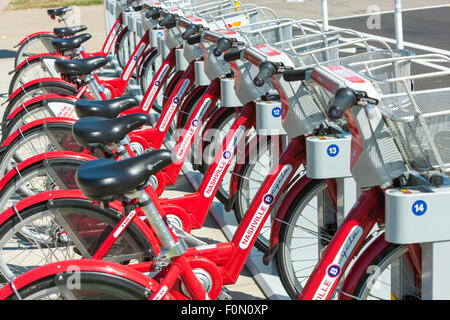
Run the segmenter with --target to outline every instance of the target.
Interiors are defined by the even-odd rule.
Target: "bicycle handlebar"
[[[341,88],[336,92],[334,104],[330,108],[328,113],[331,119],[337,119],[341,118],[345,111],[351,107],[357,102],[358,98],[357,94],[352,90],[348,88]]]
[[[307,69],[288,70],[283,71],[283,78],[284,80],[289,82],[296,81],[304,81],[306,77],[306,73],[313,69],[311,69],[305,68]]]
[[[254,85],[258,87],[262,87],[268,79],[272,77],[275,73],[276,71],[275,67],[272,63],[268,62],[262,62],[259,67],[259,70],[257,75],[254,79],[253,81]]]
[[[188,38],[186,42],[190,45],[193,45],[198,43],[201,42],[201,37],[202,39],[201,35],[196,35],[198,36],[192,36]]]
[[[190,24],[186,27],[185,32],[182,33],[182,39],[185,40],[189,39],[191,37],[196,34],[199,30],[201,26],[191,23],[193,24]]]
[[[223,58],[225,62],[230,62],[238,60],[241,58],[241,50],[238,50],[234,51],[225,53]]]
[[[231,42],[229,39],[225,38],[221,38],[219,39],[218,39],[216,47],[213,51],[214,56],[218,57],[221,55],[231,47]]]

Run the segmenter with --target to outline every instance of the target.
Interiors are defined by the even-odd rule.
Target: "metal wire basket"
[[[283,113],[283,125],[288,135],[292,138],[302,135],[310,134],[328,118],[329,107],[334,97],[326,90],[320,87],[313,86],[309,86],[303,82],[287,82],[283,80],[281,76],[277,76],[274,80],[287,101]],[[293,56],[293,51],[290,49],[295,67],[306,68],[311,68],[319,66],[344,66],[353,62],[368,61],[399,56],[407,56],[413,53],[405,50],[393,50],[384,42],[380,40],[371,38],[364,38],[354,31],[348,30],[339,30],[341,35],[347,34],[348,35],[339,39],[340,43],[313,50],[306,50],[303,52],[297,52],[297,56]],[[384,66],[377,69],[371,69],[373,73],[378,75],[382,79],[386,79],[395,74],[409,75],[409,64],[391,66]],[[387,88],[380,86],[379,90],[387,90]],[[349,39],[348,34],[353,35],[354,39]]]
[[[417,81],[423,79],[429,79],[444,78],[450,76],[450,57],[436,54],[428,54],[411,57],[404,57],[380,60],[375,62],[369,61],[350,64],[349,66],[368,78],[375,86],[384,90],[380,94],[379,102],[377,109],[381,112],[395,143],[405,162],[410,169],[425,174],[436,171],[450,176],[450,87],[412,91],[411,86],[411,81]],[[419,63],[425,59],[436,59],[444,63],[434,64],[427,64],[427,68],[435,69],[425,73],[410,75],[399,75],[388,78],[381,78],[377,75],[372,75],[369,69],[376,69],[379,65],[394,64],[410,64],[415,61]],[[388,88],[394,88],[393,92]]]

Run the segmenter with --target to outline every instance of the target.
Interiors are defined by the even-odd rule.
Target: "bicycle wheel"
[[[59,273],[53,276],[47,277],[31,283],[19,291],[20,297],[24,300],[146,300],[151,296],[152,291],[135,282],[119,276],[96,272],[81,271],[77,271],[76,286],[69,285],[75,273],[71,272]],[[15,295],[11,295],[5,300],[16,300],[19,298]]]
[[[93,205],[91,201],[79,199],[57,199],[47,201],[25,209],[19,214],[13,216],[0,225],[0,269],[2,282],[7,282],[11,277],[20,275],[36,267],[55,262],[76,259],[91,258],[106,238],[120,221],[122,214],[110,208],[104,210],[97,206]],[[153,258],[153,250],[149,242],[141,230],[134,224],[130,224],[106,255],[103,260],[126,264],[141,262]]]
[[[145,95],[146,92],[153,80],[154,76],[158,70],[158,66],[156,65],[156,61],[159,54],[156,48],[153,52],[148,55],[142,65],[139,76],[139,83],[142,95]]]
[[[7,137],[22,126],[33,121],[51,117],[60,117],[77,118],[75,111],[75,101],[71,99],[66,99],[62,98],[51,98],[38,101],[24,108],[13,117],[7,121],[5,125],[2,126],[2,137],[6,138]]]
[[[336,229],[336,213],[334,207],[327,191],[327,183],[323,180],[312,180],[299,194],[288,209],[281,227],[279,237],[279,246],[277,254],[277,267],[279,276],[282,283],[290,298],[296,299],[303,288],[319,259],[321,252],[330,241]]]
[[[3,186],[0,191],[0,208],[8,208],[20,201],[26,198],[39,193],[59,189],[77,189],[75,178],[76,171],[80,164],[85,162],[85,160],[62,156],[60,157],[41,161],[23,169]]]
[[[14,98],[10,99],[7,106],[4,111],[2,120],[3,124],[8,118],[12,111],[25,102],[34,98],[40,96],[47,94],[56,94],[62,96],[74,96],[77,94],[77,90],[74,86],[64,82],[58,81],[46,81],[44,82],[39,82],[32,85],[28,86],[16,94]]]
[[[121,37],[118,44],[118,48],[116,52],[116,56],[120,67],[124,69],[128,62],[130,58],[131,51],[130,50],[130,37],[133,33],[128,30],[127,29]]]
[[[60,77],[54,70],[54,61],[62,59],[57,56],[47,56],[45,57],[40,57],[32,60],[24,64],[20,69],[15,71],[14,75],[11,80],[8,93],[10,95],[22,85],[35,79],[50,77]]]
[[[214,160],[215,155],[222,146],[222,143],[235,120],[237,116],[237,114],[233,108],[228,108],[215,122],[209,129],[202,132],[201,141],[202,145],[198,147],[202,149],[201,156],[202,156],[201,163],[201,172],[205,173],[208,169],[210,165]],[[232,169],[229,169],[225,174],[216,195],[217,199],[223,203],[225,203],[229,197],[229,189]],[[231,163],[229,168],[233,168],[236,162],[237,155]]]
[[[278,160],[281,153],[279,140],[277,135],[273,137],[267,136],[258,136],[248,144],[256,143],[255,152],[250,152],[247,154],[243,164],[238,172],[232,172],[237,175],[236,191],[232,196],[234,199],[234,211],[237,222],[240,223],[247,211],[247,210],[263,182],[269,174],[274,161]],[[269,244],[269,240],[271,227],[271,219],[267,219],[255,243],[256,247],[263,252],[267,252]],[[272,213],[275,214],[277,210],[273,210]]]
[[[373,300],[417,300],[421,299],[421,274],[415,269],[410,257],[409,249],[407,245],[389,244],[369,265],[369,267],[359,280],[353,292],[349,293],[341,293],[345,296],[348,296],[354,299]]]
[[[81,152],[85,149],[78,144],[72,135],[72,124],[60,122],[50,122],[36,126],[29,130],[23,132],[7,145],[6,148],[0,156],[0,177],[2,177],[19,163],[31,157],[45,152],[56,151],[66,151]]]
[[[17,67],[22,61],[31,56],[37,54],[49,52],[50,54],[55,52],[51,42],[52,39],[56,39],[56,35],[48,33],[50,34],[40,34],[29,38],[21,44],[16,54],[14,63],[14,67]]]

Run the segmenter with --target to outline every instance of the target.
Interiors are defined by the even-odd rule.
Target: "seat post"
[[[85,82],[86,82],[88,87],[95,98],[97,100],[105,100],[106,98],[105,94],[104,93],[105,90],[104,89],[97,81],[94,75],[94,72],[91,72],[89,76],[86,77]]]
[[[137,198],[142,210],[147,218],[162,245],[167,251],[164,256],[168,258],[180,256],[187,250],[187,246],[183,238],[179,238],[176,242],[172,235],[151,198],[144,189],[139,189],[136,193],[132,194],[133,198]]]

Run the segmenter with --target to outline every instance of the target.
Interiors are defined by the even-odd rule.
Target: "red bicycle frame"
[[[191,299],[216,299],[223,285],[235,283],[240,273],[262,227],[269,216],[275,204],[300,165],[305,162],[305,137],[299,137],[292,140],[280,158],[279,164],[271,170],[252,202],[246,214],[240,224],[231,242],[188,249],[182,256],[172,259],[172,263],[160,272],[154,279],[160,282],[158,288],[150,299],[159,299],[164,298],[166,293],[170,292],[176,297],[180,295],[172,290],[179,276],[183,279]],[[193,268],[201,268],[207,271],[213,280],[212,288],[208,295],[193,273]],[[131,266],[140,271],[147,269],[148,264],[144,263]],[[224,152],[216,155],[215,162],[224,160],[223,154],[229,151],[226,147]],[[242,110],[241,115],[253,109],[247,106]],[[254,121],[254,114],[247,119],[247,123]],[[150,196],[153,191],[145,189]],[[203,187],[203,192],[209,190]]]

